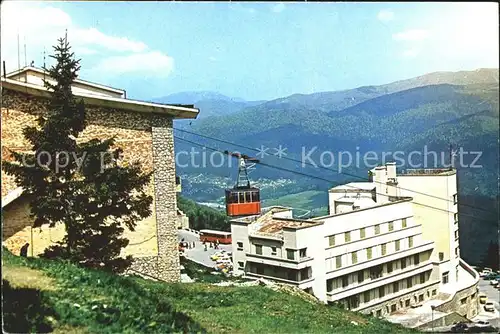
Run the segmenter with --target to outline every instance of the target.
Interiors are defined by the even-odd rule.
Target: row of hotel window
[[[259,244],[253,244],[255,254],[259,255],[282,256],[280,247],[272,246],[265,248],[269,248],[269,251],[264,252],[264,246]],[[286,249],[286,259],[291,260],[296,260],[296,256],[297,250],[293,249]],[[307,248],[303,248],[298,250],[299,259],[307,258]],[[237,242],[237,251],[243,251],[243,242]]]
[[[380,235],[382,230],[389,232],[394,231],[395,228],[394,221],[381,224],[377,224],[373,226],[367,227],[363,227],[355,232],[359,232],[359,236],[358,240],[363,239],[367,237],[367,228],[369,236]],[[341,242],[340,239],[341,234],[332,235],[328,236],[329,247],[333,247],[337,245]],[[352,235],[354,231],[349,231],[344,233],[343,234],[343,242],[346,243],[353,241]],[[401,221],[401,228],[407,228],[407,218],[403,218]]]
[[[415,255],[394,261],[388,262],[384,264],[371,267],[365,270],[361,270],[351,274],[347,274],[338,278],[335,278],[327,280],[327,291],[330,292],[337,289],[346,288],[352,285],[362,284],[368,277],[372,280],[391,274],[396,270],[403,270],[407,268],[407,266],[418,266],[420,263],[420,254],[415,254]]]
[[[417,275],[388,284],[379,287],[374,289],[367,290],[362,293],[354,295],[338,301],[349,309],[353,309],[357,308],[362,304],[366,304],[371,301],[395,294],[405,289],[410,289],[417,285],[425,284],[428,280],[430,276],[430,270],[429,272],[421,273]],[[424,296],[422,293],[418,298],[418,302],[424,301]],[[406,307],[410,307],[410,298],[407,301]],[[432,292],[432,296],[436,295],[438,291],[434,290]],[[430,292],[428,296],[430,298]],[[416,298],[415,302],[417,302]]]
[[[384,243],[379,245],[373,246],[362,250],[356,251],[350,253],[350,263],[348,257],[341,255],[335,257],[335,268],[337,269],[345,266],[357,264],[359,259],[358,256],[361,252],[365,253],[361,256],[366,256],[362,259],[370,260],[374,257],[387,255],[387,249],[388,243]],[[404,239],[394,240],[394,252],[400,251],[405,239],[407,239],[407,243],[402,247],[412,248],[414,245],[414,236],[409,237]]]
[[[410,307],[411,302],[411,298],[407,298],[407,299],[399,301],[399,305],[396,303],[386,306],[386,312],[389,314],[396,312],[396,310]],[[478,293],[473,293],[471,296],[465,297],[460,300],[460,304],[463,305],[467,304],[469,301],[473,303],[475,302]],[[423,302],[425,299],[423,292],[421,294],[413,296],[413,300],[414,304]],[[438,290],[434,289],[432,291],[428,290],[426,293],[427,299],[431,299],[431,295],[436,296]],[[382,317],[382,308],[372,312],[373,316]],[[341,302],[345,305],[347,304],[347,300]]]

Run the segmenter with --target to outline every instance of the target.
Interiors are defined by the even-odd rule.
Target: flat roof
[[[421,168],[423,169],[407,169],[402,172],[399,176],[447,176],[456,174],[456,169],[448,168],[439,168],[425,169]]]
[[[117,93],[125,94],[125,90],[112,87],[105,85],[100,84],[77,78],[74,81],[74,82],[105,90]],[[16,70],[6,74],[7,79],[23,73],[26,72],[34,72],[42,74],[48,74],[48,72],[43,70],[43,69],[31,66],[28,66],[21,69]]]
[[[192,108],[184,106],[179,106],[148,102],[123,98],[102,96],[80,92],[73,92],[74,96],[82,98],[87,105],[111,108],[127,111],[162,114],[170,116],[176,119],[195,119],[199,112],[199,108]],[[3,88],[35,96],[50,98],[52,93],[42,86],[37,85],[7,78],[1,77],[0,86]]]
[[[231,234],[231,232],[221,231],[206,229],[205,229],[198,231],[201,233],[206,233],[223,234]]]
[[[329,190],[329,192],[348,191],[352,191],[361,190],[370,191],[376,188],[375,183],[366,181],[368,182],[352,182],[334,187]]]

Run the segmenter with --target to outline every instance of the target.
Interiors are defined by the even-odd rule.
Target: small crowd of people
[[[219,249],[220,242],[219,241],[219,240],[214,241],[216,242],[211,242],[203,241],[204,249],[206,252],[208,249],[208,247],[215,249]],[[192,249],[196,247],[196,243],[194,242],[188,242],[183,238],[179,244],[180,246],[181,247],[189,249]]]
[[[219,244],[220,244],[218,240],[214,241],[216,242],[209,242],[209,246],[210,248],[219,249]],[[205,241],[203,241],[204,249],[206,251],[208,250],[207,246],[207,242]]]

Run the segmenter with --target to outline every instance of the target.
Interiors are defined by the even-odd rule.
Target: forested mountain
[[[255,157],[258,148],[264,147],[269,149],[258,158],[269,166],[257,165],[251,176],[261,186],[273,180],[284,179],[291,181],[286,186],[287,192],[276,195],[276,189],[263,191],[262,198],[272,199],[295,193],[294,199],[295,203],[307,203],[307,210],[324,205],[327,194],[325,190],[337,183],[366,179],[366,171],[371,168],[361,161],[344,167],[338,165],[338,152],[347,150],[354,159],[357,154],[362,157],[370,151],[377,155],[370,163],[376,164],[395,159],[394,153],[400,152],[401,161],[397,161],[399,169],[419,167],[440,167],[450,162],[450,144],[457,153],[454,159],[458,172],[460,194],[467,201],[476,202],[476,198],[490,199],[481,202],[493,211],[498,210],[491,206],[498,192],[499,102],[498,69],[482,69],[474,71],[450,72],[437,72],[380,86],[369,86],[343,91],[318,93],[306,95],[298,94],[242,108],[226,114],[222,111],[207,108],[209,112],[224,115],[201,119],[188,128],[190,132],[202,134],[208,138],[201,138],[185,132],[176,132],[177,136],[220,150],[237,150]],[[233,161],[232,166],[215,167],[208,163],[202,168],[190,166],[178,169],[185,175],[199,175],[215,175],[230,180],[235,177],[236,165]],[[465,230],[475,234],[478,228],[485,228],[480,234],[486,238],[496,235],[496,224],[474,222],[465,217],[461,221]],[[308,152],[315,148],[309,159],[320,166],[322,152],[331,152],[336,160],[332,163],[327,159],[327,169],[300,163],[304,160],[304,152]],[[222,189],[227,183],[212,186],[213,201],[223,196]],[[189,150],[192,145],[181,141],[176,141],[176,150]],[[282,159],[275,155],[280,145],[286,149]],[[307,200],[298,200],[299,193],[313,195]],[[479,250],[475,250],[473,256],[474,261],[480,257]],[[325,198],[321,198],[316,191],[323,191]],[[209,138],[223,139],[226,143],[216,141]],[[410,152],[421,152],[410,157]],[[197,104],[203,114],[205,110]],[[470,248],[465,240],[463,245]]]

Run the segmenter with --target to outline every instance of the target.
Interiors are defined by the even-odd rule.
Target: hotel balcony
[[[395,252],[379,257],[375,258],[352,265],[335,269],[326,273],[326,279],[336,278],[339,277],[375,266],[380,265],[407,257],[427,251],[432,251],[434,247],[434,242],[428,242],[420,245],[417,245],[411,248]]]
[[[306,267],[311,265],[312,257],[306,257],[296,260],[292,260],[275,256],[262,255],[251,253],[246,253],[247,261],[249,262],[277,267],[292,269],[302,269]]]
[[[327,297],[328,301],[335,301],[359,294],[369,290],[376,289],[381,286],[393,283],[423,273],[432,271],[434,265],[430,262],[424,263],[417,266],[409,267],[404,270],[396,271],[378,278],[365,280],[361,283],[355,284],[351,284],[346,287],[337,288],[331,291],[327,292]],[[439,283],[439,281],[433,282],[431,284]],[[392,299],[393,297],[387,298]]]

